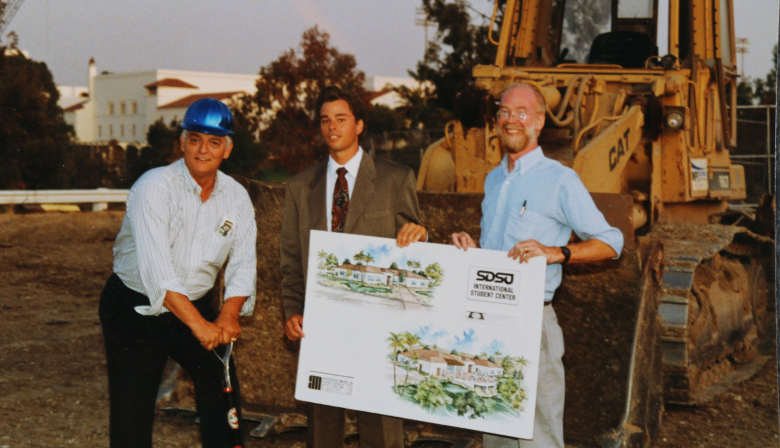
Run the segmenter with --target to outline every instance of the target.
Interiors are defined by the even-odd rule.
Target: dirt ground
[[[122,212],[0,215],[0,272],[4,273],[0,288],[0,305],[4,318],[0,331],[0,447],[108,447],[108,406],[105,356],[97,310],[99,293],[111,270],[111,248],[123,216]],[[766,361],[748,380],[734,380],[709,402],[697,407],[667,407],[655,447],[766,447],[779,445],[776,352],[773,326],[765,337],[760,351]],[[154,435],[155,447],[199,447],[198,428],[193,414],[184,412],[160,412],[157,416]],[[302,432],[262,439],[247,438],[246,447],[303,447],[306,441]],[[357,442],[353,436],[347,445],[357,448]],[[244,424],[247,432],[254,427]]]

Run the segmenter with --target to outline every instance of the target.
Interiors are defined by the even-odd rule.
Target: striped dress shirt
[[[241,315],[251,315],[254,307],[256,286],[256,226],[253,206],[245,189],[229,176],[218,171],[213,193],[205,203],[200,200],[201,188],[192,177],[182,159],[168,166],[147,171],[131,188],[128,197],[125,217],[113,249],[114,261],[113,269],[127,287],[148,297],[151,305],[136,307],[136,311],[144,315],[157,315],[169,311],[162,305],[167,291],[183,294],[193,301],[201,298],[212,288],[219,272],[229,257],[225,273],[225,297],[248,297],[241,310]]]

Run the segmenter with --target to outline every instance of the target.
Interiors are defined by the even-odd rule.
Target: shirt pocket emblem
[[[234,219],[227,217],[223,217],[217,230],[218,234],[224,237],[232,236],[234,224]]]

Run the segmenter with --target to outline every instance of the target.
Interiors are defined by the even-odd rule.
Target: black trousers
[[[163,372],[168,356],[177,362],[193,379],[203,448],[230,448],[230,428],[227,421],[222,386],[224,368],[212,351],[206,351],[192,334],[190,329],[171,313],[164,313],[158,316],[143,316],[134,311],[135,306],[151,304],[147,297],[128,288],[116,274],[112,274],[102,292],[99,311],[106,349],[109,385],[110,413],[110,439],[112,448],[151,448],[153,422],[157,395]],[[207,297],[192,303],[204,318],[212,322],[218,317]],[[231,384],[239,418],[241,418],[239,383],[235,375],[235,365],[230,361]]]

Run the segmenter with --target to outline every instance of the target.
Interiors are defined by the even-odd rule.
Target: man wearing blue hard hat
[[[233,120],[230,110],[218,100],[207,98],[193,103],[185,113],[180,140],[183,158],[167,166],[148,171],[131,188],[127,201],[127,211],[113,249],[114,257],[113,272],[101,294],[100,317],[105,341],[109,382],[111,447],[151,447],[156,397],[165,364],[170,356],[193,378],[203,447],[235,447],[230,441],[240,415],[239,386],[231,359],[230,371],[236,414],[228,421],[222,393],[223,369],[212,351],[216,347],[236,341],[241,333],[238,317],[252,314],[255,301],[256,273],[256,227],[253,207],[245,188],[218,170],[222,161],[230,156],[233,146],[231,139]],[[207,294],[225,264],[225,300],[219,313],[214,310]]]

